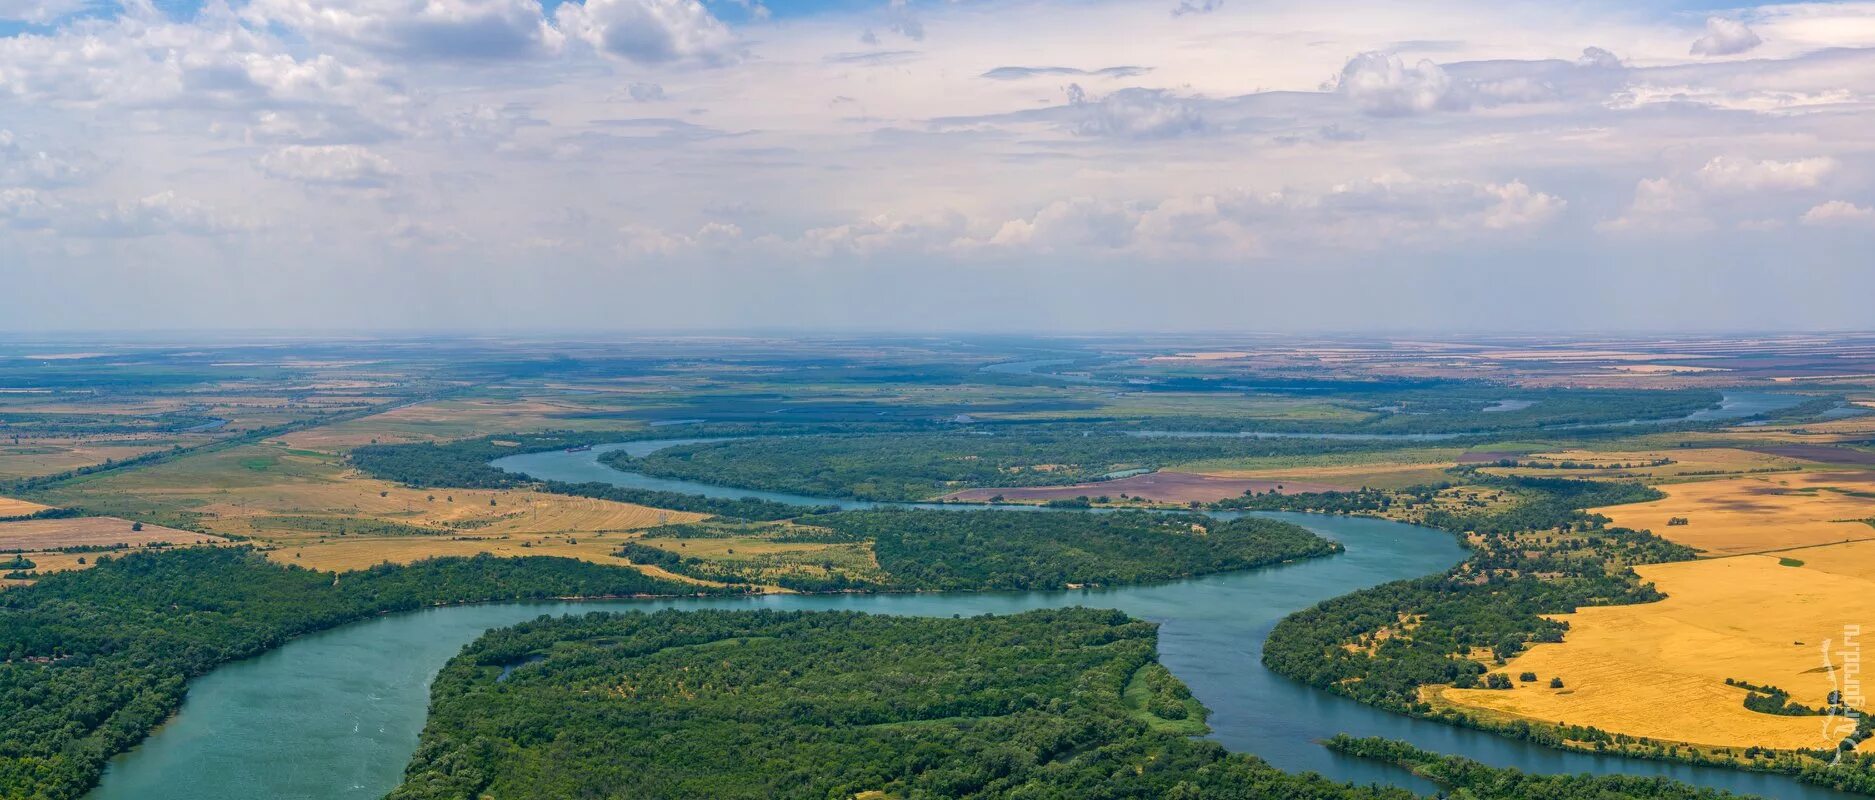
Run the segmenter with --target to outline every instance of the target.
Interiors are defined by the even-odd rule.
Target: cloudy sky
[[[1875,328],[1875,2],[1727,6],[1619,2],[1216,0],[216,0],[0,0],[0,328],[783,328],[1040,330],[1314,329],[1606,330]]]

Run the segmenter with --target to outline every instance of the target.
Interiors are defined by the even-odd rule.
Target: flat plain
[[[1875,472],[1828,471],[1765,474],[1659,486],[1668,496],[1658,501],[1594,509],[1612,519],[1614,525],[1652,532],[1716,556],[1755,553],[1875,537],[1875,529],[1860,520],[1875,518]],[[1668,524],[1676,519],[1685,520],[1684,524]]]
[[[1515,717],[1595,726],[1609,732],[1721,747],[1830,748],[1845,735],[1838,718],[1772,715],[1745,708],[1746,689],[1726,685],[1727,678],[1786,689],[1794,702],[1819,709],[1839,685],[1831,678],[1842,666],[1845,626],[1875,618],[1874,550],[1860,545],[1838,545],[1794,552],[1806,566],[1790,566],[1780,557],[1755,555],[1646,566],[1636,570],[1668,596],[1660,602],[1633,605],[1589,607],[1557,617],[1571,626],[1562,644],[1537,644],[1494,670],[1512,676],[1534,672],[1534,682],[1514,681],[1512,690],[1445,688],[1439,696],[1448,703]],[[1860,576],[1807,567],[1834,563],[1853,559]],[[1552,677],[1563,681],[1560,689],[1548,688]],[[1837,548],[1858,548],[1840,559]]]

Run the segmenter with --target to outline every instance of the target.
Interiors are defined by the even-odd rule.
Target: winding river
[[[224,666],[194,682],[179,713],[137,748],[113,760],[91,800],[349,800],[379,797],[398,783],[425,720],[430,680],[447,660],[484,631],[548,614],[675,608],[837,609],[912,615],[1003,613],[1070,605],[1116,608],[1161,623],[1161,658],[1212,711],[1213,738],[1233,750],[1252,753],[1288,771],[1314,771],[1354,783],[1389,783],[1427,792],[1434,787],[1400,769],[1332,754],[1315,742],[1338,733],[1400,739],[1428,749],[1536,772],[1622,773],[1665,776],[1715,788],[1799,800],[1852,797],[1779,777],[1676,764],[1562,752],[1492,735],[1390,714],[1289,681],[1261,667],[1261,644],[1274,624],[1289,613],[1366,586],[1439,572],[1463,559],[1465,552],[1443,531],[1383,520],[1303,514],[1266,514],[1302,525],[1347,545],[1345,554],[1298,563],[1152,586],[1054,592],[852,595],[489,604],[446,607],[380,617],[301,638],[255,658]],[[625,473],[597,462],[613,448],[643,453],[688,440],[665,440],[509,457],[494,463],[541,478],[575,481],[600,480],[628,486],[854,508],[874,504],[748,491]]]

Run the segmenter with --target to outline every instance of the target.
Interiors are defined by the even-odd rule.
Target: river
[[[1117,608],[1161,624],[1160,657],[1213,712],[1211,737],[1234,751],[1252,753],[1288,771],[1313,771],[1355,783],[1383,782],[1431,792],[1431,785],[1394,767],[1332,754],[1316,742],[1338,733],[1399,739],[1432,750],[1537,772],[1580,772],[1658,775],[1733,791],[1800,800],[1853,797],[1776,776],[1553,750],[1497,736],[1386,713],[1279,677],[1260,665],[1262,644],[1273,625],[1289,613],[1367,586],[1440,572],[1466,555],[1446,532],[1386,520],[1281,513],[1263,515],[1295,522],[1345,544],[1346,553],[1321,559],[1158,585],[1060,592],[773,596],[734,598],[480,604],[388,615],[300,638],[261,656],[221,667],[193,683],[179,713],[137,748],[114,759],[90,800],[357,800],[379,797],[398,783],[425,720],[430,681],[445,662],[484,631],[548,614],[675,608],[834,609],[917,615],[1004,613],[1070,605]],[[625,449],[641,454],[685,439],[506,457],[495,465],[557,480],[603,480],[627,486],[853,507],[873,504],[738,490],[623,473],[596,461],[608,449]]]

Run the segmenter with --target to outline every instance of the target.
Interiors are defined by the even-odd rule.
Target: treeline
[[[1465,657],[1476,648],[1489,649],[1501,660],[1517,655],[1528,643],[1560,641],[1567,626],[1544,616],[1571,612],[1582,606],[1648,602],[1662,597],[1650,584],[1642,583],[1628,566],[1691,558],[1694,551],[1643,532],[1606,528],[1604,518],[1581,511],[1587,507],[1655,498],[1659,493],[1642,485],[1541,478],[1492,479],[1496,486],[1517,493],[1518,501],[1505,508],[1472,512],[1428,511],[1424,522],[1456,532],[1475,534],[1473,556],[1444,575],[1384,584],[1330,600],[1284,619],[1271,633],[1262,660],[1279,673],[1395,711],[1429,713],[1432,709],[1419,698],[1419,686],[1448,683],[1465,689],[1480,685],[1486,667]]]
[[[1056,485],[1095,481],[1115,471],[1157,468],[1205,459],[1333,453],[1392,449],[1407,446],[1410,442],[1377,440],[1258,439],[1227,437],[1143,437],[1116,431],[1093,431],[1081,426],[998,427],[991,435],[966,431],[915,434],[897,433],[749,438],[732,441],[673,446],[636,459],[620,451],[604,454],[602,460],[617,467],[660,477],[696,480],[718,485],[819,496],[881,501],[922,501],[965,488]]]
[[[719,799],[869,797],[1003,799],[1406,800],[1417,796],[1405,789],[1338,784],[1318,776],[1284,774],[1252,756],[1228,753],[1217,743],[1153,728],[1122,697],[1129,677],[1155,664],[1156,628],[1112,611],[1067,609],[958,619],[873,616],[846,612],[715,611],[603,614],[540,620],[490,632],[450,662],[432,685],[432,713],[394,800],[617,798]],[[1528,776],[1404,748],[1350,741],[1343,750],[1410,764],[1457,796],[1519,800],[1623,797],[1704,800],[1725,795],[1661,781],[1624,778]],[[1185,692],[1164,674],[1165,710]]]
[[[639,543],[626,543],[616,554],[638,563],[651,564],[692,578],[732,583],[770,583],[799,591],[920,591],[1043,590],[1147,583],[1250,568],[1340,552],[1341,546],[1290,523],[1258,518],[1221,521],[1198,515],[1172,515],[1135,511],[1100,513],[885,509],[804,516],[777,532],[772,540],[870,544],[879,571],[869,575],[799,571],[773,573],[766,563],[696,558]],[[674,538],[707,538],[714,529],[707,526],[670,526],[650,532],[661,536],[674,529]]]
[[[381,613],[441,603],[581,596],[676,595],[707,591],[698,586],[651,578],[638,571],[558,558],[450,558],[334,575],[276,564],[245,548],[194,548],[164,552],[99,557],[93,569],[48,575],[33,586],[0,592],[0,759],[0,797],[68,800],[82,796],[96,781],[106,760],[140,740],[179,706],[188,681],[220,665],[274,648],[292,637]]]
[[[1738,796],[1728,792],[1698,787],[1664,778],[1617,775],[1547,775],[1527,774],[1517,770],[1491,767],[1470,759],[1440,755],[1400,742],[1376,738],[1360,738],[1338,735],[1323,743],[1335,752],[1395,764],[1444,787],[1465,787],[1469,797],[1492,798],[1542,798],[1546,800],[1606,800],[1610,798],[1627,798],[1637,800],[1713,800]]]
[[[549,481],[541,484],[542,491],[648,506],[661,509],[709,514],[727,518],[757,521],[769,521],[793,518],[805,514],[838,511],[836,505],[810,507],[755,498],[718,498],[667,491],[630,488],[599,482],[575,483]]]
[[[1387,709],[1526,739],[1540,744],[1659,759],[1785,773],[1806,781],[1858,792],[1875,792],[1875,759],[1852,752],[1747,750],[1708,753],[1692,746],[1615,734],[1589,727],[1513,721],[1507,723],[1449,708],[1437,711],[1420,699],[1419,688],[1440,683],[1468,689],[1487,685],[1487,666],[1469,657],[1483,648],[1499,666],[1533,642],[1562,642],[1567,625],[1545,618],[1585,606],[1652,602],[1663,596],[1634,573],[1631,566],[1690,559],[1696,552],[1645,532],[1606,527],[1607,519],[1582,509],[1657,498],[1658,492],[1638,484],[1546,478],[1478,478],[1481,483],[1517,494],[1513,506],[1491,510],[1426,512],[1424,521],[1471,537],[1473,556],[1444,575],[1382,585],[1324,602],[1280,621],[1265,644],[1264,663],[1278,673]],[[1774,692],[1762,692],[1753,703],[1789,709]]]
[[[1345,410],[1355,419],[1260,419],[1224,416],[1157,415],[1148,420],[1127,420],[1125,426],[1156,429],[1410,435],[1415,434],[1462,435],[1622,425],[1644,420],[1670,426],[1694,412],[1718,406],[1723,394],[1714,390],[1554,389],[1502,386],[1470,381],[1414,387],[1384,381],[1370,382],[1245,379],[1237,378],[1157,384],[1153,389],[1166,390],[1275,392],[1309,396]],[[1502,407],[1501,401],[1513,401],[1522,407]]]
[[[442,443],[373,444],[356,447],[347,455],[352,465],[372,477],[421,488],[501,489],[532,481],[529,477],[490,466],[488,462],[502,457],[621,440],[618,434],[558,432],[499,435]]]
[[[798,522],[871,542],[880,568],[889,578],[885,588],[951,590],[1031,590],[1147,583],[1243,569],[1339,552],[1342,547],[1293,524],[1258,518],[1221,521],[1197,515],[1171,515],[1132,511],[1105,513],[977,511],[973,512],[892,509],[850,512],[803,518]]]

